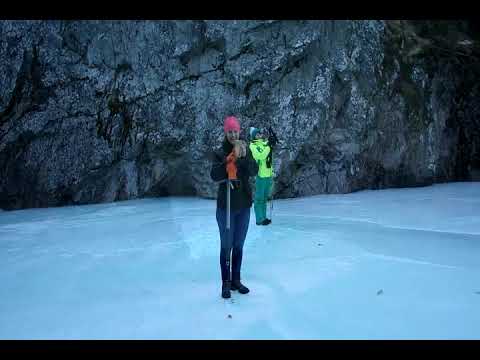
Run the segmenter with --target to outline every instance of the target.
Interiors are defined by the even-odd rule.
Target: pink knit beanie
[[[240,126],[239,122],[237,118],[233,116],[229,116],[225,118],[224,125],[224,132],[232,131],[232,130],[240,132]]]

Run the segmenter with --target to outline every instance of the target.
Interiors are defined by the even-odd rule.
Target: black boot
[[[263,225],[268,225],[272,222],[271,221],[270,219],[266,219],[260,224]]]
[[[230,281],[226,280],[228,281],[223,281],[222,286],[222,297],[225,298],[230,298],[231,296],[231,291],[230,293],[231,287],[231,281]]]
[[[237,290],[242,294],[247,294],[249,291],[250,290],[239,281],[241,280],[233,280],[231,284],[231,290]]]

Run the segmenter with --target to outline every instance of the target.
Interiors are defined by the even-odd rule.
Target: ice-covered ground
[[[230,300],[220,298],[219,240],[214,201],[191,198],[161,198],[83,206],[0,212],[0,339],[480,339],[480,182],[444,184],[421,188],[366,191],[343,195],[329,195],[274,201],[272,226],[256,226],[253,211],[244,251],[242,278],[251,291],[247,296],[233,292]]]

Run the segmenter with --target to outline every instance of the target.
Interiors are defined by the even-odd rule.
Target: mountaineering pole
[[[236,156],[234,151],[227,158],[227,177],[226,181],[227,191],[227,205],[226,228],[226,235],[229,242],[230,240],[230,231],[231,203],[231,189],[233,189],[233,181],[238,181],[237,176],[237,169],[235,164]],[[229,277],[231,281],[233,250],[233,237],[232,240],[231,247],[228,255],[230,264],[229,265],[230,276]]]
[[[279,140],[276,135],[271,126],[269,126],[268,130],[269,134],[269,138],[268,143],[269,143],[271,147],[271,151],[273,154],[273,150],[279,142]],[[270,220],[273,221],[273,204],[274,184],[274,180],[275,176],[274,171],[272,171],[272,182],[269,196],[270,202]],[[273,161],[272,159],[271,164],[272,170],[274,169],[273,165]],[[273,159],[273,155],[272,158]]]
[[[230,189],[231,183],[229,178],[227,181],[227,212],[226,227],[228,231],[230,228]]]
[[[272,175],[272,183],[269,197],[270,201],[270,220],[273,221],[273,198],[274,182],[274,178]]]
[[[231,240],[230,239],[230,194],[231,180],[228,178],[226,183],[227,187],[227,218],[226,216],[227,241]],[[229,277],[231,281],[232,261],[232,252],[230,248],[228,256],[229,256],[229,272],[230,276]],[[233,249],[233,240],[232,242],[232,247]]]

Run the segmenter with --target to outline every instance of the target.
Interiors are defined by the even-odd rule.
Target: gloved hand
[[[246,156],[246,143],[242,140],[237,140],[235,143],[234,148],[234,152],[237,158],[240,158]]]
[[[279,141],[276,135],[271,127],[270,126],[268,130],[269,132],[268,143],[271,148],[275,147],[278,143]]]

